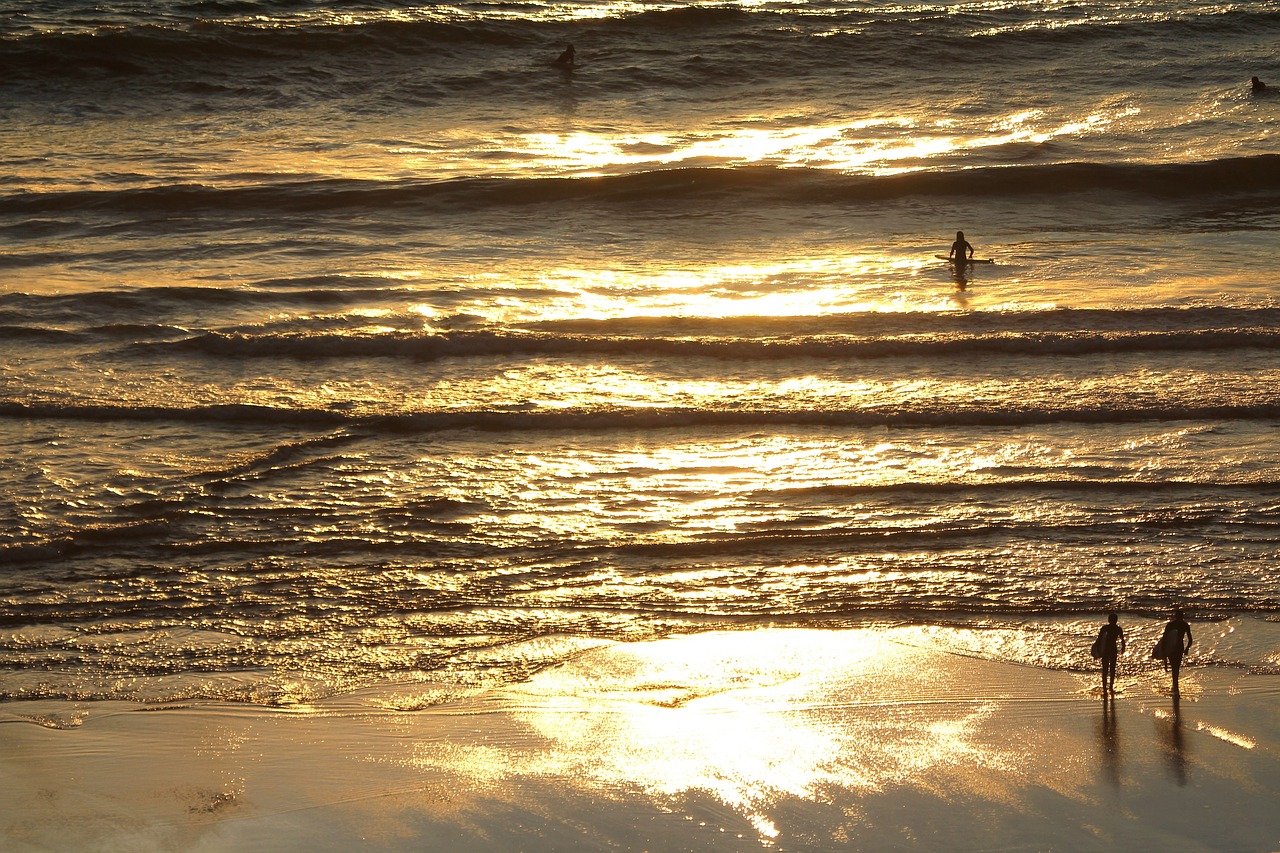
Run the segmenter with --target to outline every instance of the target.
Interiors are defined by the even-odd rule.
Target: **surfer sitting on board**
[[[561,53],[559,57],[553,61],[553,65],[570,68],[575,66],[575,49],[572,44],[568,44],[565,50]]]
[[[962,231],[956,232],[956,240],[952,245],[949,253],[948,258],[958,263],[963,263],[969,261],[973,258],[974,248],[966,240]]]
[[[1256,76],[1251,77],[1251,90],[1255,93],[1266,91],[1267,85]]]

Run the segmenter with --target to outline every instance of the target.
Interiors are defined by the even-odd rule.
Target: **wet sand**
[[[12,703],[0,709],[0,849],[7,851],[203,851],[952,850],[1280,850],[1280,677],[1219,668],[1190,668],[1176,705],[1158,671],[1123,676],[1116,701],[1101,701],[1087,675],[966,657],[911,643],[892,631],[763,629],[602,646],[517,686],[459,700],[415,710],[412,695],[366,693],[300,709],[191,705],[151,708],[120,704]]]

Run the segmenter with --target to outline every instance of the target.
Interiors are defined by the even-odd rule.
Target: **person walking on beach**
[[[1189,625],[1185,620],[1181,609],[1175,608],[1172,613],[1172,617],[1165,627],[1158,648],[1167,665],[1172,670],[1172,693],[1175,698],[1179,696],[1179,676],[1182,658],[1189,650],[1193,641]]]
[[[972,259],[974,252],[974,248],[966,240],[962,231],[957,231],[956,238],[951,247],[948,258],[959,264],[965,263]]]
[[[1118,624],[1118,614],[1112,611],[1108,616],[1108,622],[1100,628],[1094,647],[1094,656],[1100,658],[1102,674],[1102,690],[1104,699],[1110,694],[1115,695],[1114,685],[1118,654],[1126,652],[1126,644],[1123,630]]]

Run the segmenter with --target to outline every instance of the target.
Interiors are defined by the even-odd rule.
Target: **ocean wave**
[[[85,335],[74,331],[46,327],[22,325],[0,325],[0,340],[19,340],[36,343],[61,344],[83,340]]]
[[[1080,523],[1050,524],[1032,522],[947,524],[897,528],[878,526],[815,530],[797,529],[763,533],[743,532],[710,535],[675,541],[643,541],[602,546],[598,549],[617,557],[666,557],[675,560],[710,557],[732,562],[737,558],[799,548],[809,551],[849,554],[868,549],[875,551],[937,546],[942,549],[991,540],[1034,541],[1061,543],[1079,539],[1094,541],[1127,542],[1157,533],[1182,534],[1220,523],[1220,519],[1193,519],[1170,517],[1108,522],[1095,519]],[[926,574],[936,571],[935,565],[920,565],[917,571]],[[897,571],[909,573],[912,569],[904,563],[896,563]],[[1094,484],[1095,489],[1105,492],[1106,484]],[[1277,524],[1262,525],[1269,531],[1274,531]],[[578,554],[586,554],[590,549],[581,549]],[[1235,522],[1233,528],[1245,527]]]
[[[324,410],[283,408],[249,404],[222,404],[186,407],[59,403],[0,402],[0,417],[118,422],[141,421],[158,421],[295,426],[343,426],[359,420],[349,415]]]
[[[953,28],[984,43],[984,49],[1006,50],[1080,47],[1092,42],[1113,42],[1124,45],[1136,42],[1179,43],[1249,34],[1280,29],[1280,11],[1263,8],[1220,7],[1171,9],[1166,5],[1120,11],[1115,7],[1091,9],[1082,5],[1075,16],[1044,15],[1042,9],[1033,6],[1034,14],[1025,14],[1025,8],[1013,7],[1004,14],[973,13],[947,16]],[[930,34],[936,38],[941,34],[936,31]]]
[[[180,513],[174,510],[154,518],[122,522],[91,525],[68,531],[56,536],[38,540],[0,544],[0,561],[6,564],[42,562],[60,559],[77,553],[147,540],[168,531],[170,522]]]
[[[224,187],[195,184],[174,184],[142,188],[19,193],[0,196],[0,215],[25,216],[72,212],[205,215],[346,212],[356,210],[465,211],[512,205],[580,203],[669,204],[732,198],[735,205],[771,203],[801,205],[876,202],[906,198],[961,196],[973,199],[1104,192],[1173,199],[1228,197],[1232,195],[1274,196],[1280,193],[1280,154],[1167,164],[1110,164],[1086,162],[988,167],[946,171],[918,171],[882,176],[850,175],[821,170],[752,166],[737,168],[687,167],[601,177],[465,178],[429,182],[332,179]]]
[[[1280,490],[1280,480],[1211,481],[1132,479],[1101,479],[1090,477],[1035,478],[982,481],[922,482],[915,481],[871,484],[830,484],[819,486],[762,490],[757,493],[761,498],[770,500],[815,498],[834,499],[913,495],[929,497],[934,496],[979,495],[985,498],[995,494],[1087,493],[1091,494],[1132,493],[1147,495],[1161,493],[1175,495],[1224,491],[1260,492]],[[1182,518],[1182,522],[1194,522],[1189,518]]]
[[[493,511],[485,502],[436,497],[405,506],[377,507],[367,517],[378,521],[377,533],[366,537],[355,531],[317,537],[291,535],[298,525],[308,526],[323,518],[328,525],[338,517],[326,509],[223,506],[216,499],[148,501],[147,517],[95,523],[68,529],[52,536],[0,544],[0,561],[7,565],[46,563],[89,553],[118,555],[119,551],[162,550],[171,556],[226,554],[265,556],[287,552],[293,559],[351,554],[407,556],[426,538],[439,554],[441,540],[473,535],[474,527],[465,517]],[[673,540],[644,538],[573,543],[575,559],[633,560],[639,558],[689,558],[711,556],[731,562],[772,551],[801,549],[848,553],[862,549],[945,547],[997,539],[1056,542],[1073,540],[1133,541],[1154,533],[1182,535],[1229,523],[1236,542],[1251,535],[1273,538],[1280,525],[1271,515],[1226,518],[1218,511],[1160,512],[1154,507],[1143,516],[1111,521],[1094,518],[1079,522],[1001,521],[979,520],[900,526],[846,521],[837,527],[783,526],[692,535]],[[757,497],[772,501],[818,497],[839,502],[869,500],[896,507],[909,496],[952,504],[959,496],[996,501],[1033,494],[1041,497],[1069,493],[1078,501],[1083,495],[1106,502],[1117,493],[1166,494],[1169,507],[1176,507],[1184,494],[1195,493],[1202,508],[1206,493],[1250,491],[1275,492],[1280,482],[1219,482],[1047,479],[982,483],[914,482],[868,486],[829,486],[756,492]],[[184,529],[184,519],[204,520],[213,515],[225,522],[252,519],[258,524],[285,523],[285,533],[274,528],[257,536],[240,523],[211,538],[205,529]],[[133,571],[143,578],[154,569],[149,561],[139,561]],[[118,568],[103,569],[115,582],[123,579]],[[128,517],[141,507],[124,507]]]
[[[242,20],[220,21],[174,19],[165,24],[148,21],[122,25],[102,25],[88,31],[42,30],[0,40],[0,72],[7,78],[96,78],[104,74],[121,77],[161,75],[171,79],[175,73],[213,69],[231,63],[280,63],[290,59],[335,62],[348,57],[402,59],[406,51],[422,53],[436,48],[467,43],[494,46],[516,46],[547,37],[502,21],[457,23],[441,20],[398,21],[376,20],[362,24],[295,21],[265,22],[248,17]]]
[[[527,330],[584,336],[679,337],[712,336],[746,338],[766,338],[817,336],[900,336],[963,332],[971,335],[1028,332],[1162,332],[1242,328],[1253,329],[1280,328],[1280,307],[1235,307],[1220,305],[1164,306],[1119,309],[1055,308],[1051,310],[966,312],[853,312],[819,315],[803,315],[699,317],[689,315],[554,319],[527,324]]]
[[[321,275],[258,280],[235,286],[160,285],[69,292],[0,294],[0,322],[9,337],[71,341],[90,335],[141,342],[169,339],[156,349],[234,357],[409,357],[420,359],[531,353],[561,355],[621,352],[716,354],[764,358],[785,355],[824,357],[873,357],[877,355],[910,355],[913,341],[924,355],[940,347],[981,350],[989,338],[993,349],[1010,350],[1021,337],[1029,349],[1050,353],[1251,346],[1271,349],[1280,323],[1280,306],[1190,305],[1119,309],[1060,308],[1034,311],[900,312],[852,312],[816,315],[650,316],[534,320],[502,331],[488,328],[482,318],[444,317],[433,330],[421,331],[421,315],[404,316],[407,331],[374,335],[359,333],[366,320],[332,313],[349,304],[399,306],[437,296],[427,285],[374,275]],[[165,311],[184,312],[237,308],[272,312],[283,306],[306,309],[322,319],[294,318],[212,331],[133,319]],[[494,296],[497,290],[481,282],[461,288],[451,283],[445,296],[452,301]],[[556,290],[523,287],[525,297],[555,296]]]
[[[551,431],[576,432],[812,426],[844,428],[935,428],[1010,427],[1063,423],[1103,425],[1119,423],[1254,420],[1280,420],[1280,403],[1230,405],[1156,405],[1145,407],[932,407],[927,404],[859,409],[784,409],[590,408],[543,410],[453,410],[371,415],[347,413],[341,411],[234,404],[183,407],[179,406],[7,402],[0,402],[0,418],[128,422],[175,422],[240,425],[330,428],[347,427],[372,435],[461,431],[516,432]]]
[[[827,333],[792,336],[788,338],[744,338],[709,336],[618,336],[478,331],[435,334],[393,333],[374,335],[310,334],[231,334],[211,332],[175,341],[136,344],[139,348],[156,352],[183,352],[234,358],[264,357],[309,359],[400,358],[428,361],[450,358],[504,356],[575,356],[624,355],[766,361],[789,359],[852,359],[966,357],[994,354],[1032,357],[1136,352],[1280,349],[1280,328],[1238,327],[1163,331],[1014,331],[905,333],[889,336],[854,337]]]
[[[657,8],[641,4],[593,10],[597,15],[567,14],[563,6],[533,3],[520,7],[459,4],[445,8],[374,4],[336,10],[321,4],[305,9],[292,4],[195,3],[129,11],[90,6],[77,16],[60,9],[31,13],[29,26],[4,28],[0,44],[0,72],[6,77],[162,76],[171,80],[176,70],[208,70],[246,62],[278,65],[291,58],[303,65],[338,63],[351,57],[401,63],[407,55],[427,56],[463,47],[543,49],[556,42],[588,40],[605,46],[659,38],[669,43],[673,57],[687,53],[718,32],[730,44],[749,44],[761,62],[783,52],[801,70],[808,67],[805,58],[825,65],[873,60],[908,65],[928,51],[933,62],[973,60],[973,39],[981,39],[988,53],[1020,48],[1071,47],[1094,41],[1184,41],[1265,32],[1280,27],[1280,12],[1264,7],[1183,9],[1173,14],[1162,8],[1139,10],[1103,4],[1079,7],[1074,15],[1015,5],[977,10],[858,5],[817,8],[810,5],[754,7],[688,4]]]

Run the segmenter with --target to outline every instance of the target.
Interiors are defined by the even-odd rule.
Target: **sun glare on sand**
[[[872,793],[968,772],[974,768],[1009,770],[1012,757],[975,737],[991,710],[986,703],[932,702],[948,686],[948,671],[925,665],[928,653],[870,631],[845,632],[763,629],[749,632],[712,633],[619,647],[548,670],[515,690],[516,717],[532,734],[508,748],[493,744],[449,754],[450,767],[489,791],[531,777],[578,781],[585,789],[639,792],[660,803],[684,796],[708,795],[746,818],[765,842],[778,833],[768,811],[781,800],[813,800],[834,789]],[[418,753],[419,766],[441,766],[429,748]]]

